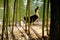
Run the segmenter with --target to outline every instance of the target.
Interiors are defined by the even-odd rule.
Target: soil
[[[13,35],[12,37],[12,26],[9,26],[8,29],[8,36],[9,40],[40,40],[41,39],[42,40],[42,26],[41,22],[35,22],[34,26],[33,23],[31,24],[30,29],[30,34],[28,35],[25,30],[25,26],[21,25],[23,26],[16,25],[18,26],[14,26]],[[46,25],[44,28],[44,37],[48,38],[49,36],[47,34]],[[0,38],[1,40],[2,32],[2,25],[0,25]],[[50,26],[49,28],[50,24],[49,22],[48,28],[48,32],[50,30]],[[4,40],[6,40],[6,36],[4,32]],[[48,33],[49,35],[49,32]]]

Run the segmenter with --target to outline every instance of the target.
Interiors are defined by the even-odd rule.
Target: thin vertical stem
[[[27,32],[27,5],[26,7],[26,17],[25,28],[25,32]]]
[[[45,8],[46,0],[44,0],[43,12],[43,18],[42,29],[42,37],[44,37],[44,31],[45,19]]]
[[[30,0],[28,0],[27,3],[27,7],[28,11],[27,9],[28,13],[27,11],[28,15],[28,34],[30,34]]]
[[[27,0],[27,7],[26,7],[26,24],[25,24],[25,30],[28,32],[28,34],[30,34],[30,0]],[[28,27],[27,27],[27,18],[28,18]],[[27,29],[28,28],[28,29]]]
[[[17,0],[15,6],[15,26],[17,26],[17,20],[18,8],[18,0]]]
[[[10,0],[8,2],[8,26],[11,26],[10,21],[11,21],[10,18],[11,14],[10,16]]]
[[[13,40],[14,40],[13,32],[14,28],[14,23],[15,11],[16,0],[14,0],[14,6],[13,17],[12,28],[12,34]]]
[[[18,5],[19,11],[18,9],[19,12],[20,17],[19,15],[20,18],[18,19],[20,19],[19,24],[21,27],[21,0],[19,0],[19,7]],[[22,1],[23,1],[24,0],[22,0]]]
[[[5,14],[6,16],[5,11],[5,1],[7,0],[4,0],[4,6],[3,17],[3,21],[2,32],[2,36],[1,40],[5,39],[4,38],[4,34],[5,26]]]
[[[8,0],[6,0],[6,40],[8,40],[8,6],[9,8],[8,4]]]
[[[47,5],[47,36],[48,34],[48,19],[49,7],[49,0],[48,0]]]
[[[10,10],[9,11],[8,18],[9,16],[8,21],[8,25],[10,26],[11,25],[10,22],[11,21],[10,18]],[[11,8],[7,8],[9,9]]]

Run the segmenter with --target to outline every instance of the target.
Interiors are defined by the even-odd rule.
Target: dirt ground
[[[14,35],[13,37],[11,32],[12,30],[12,26],[9,26],[8,29],[8,34],[9,40],[42,40],[42,26],[41,22],[37,22],[34,24],[35,25],[31,24],[30,31],[30,35],[26,35],[28,34],[25,32],[25,26],[24,25],[20,26],[19,25],[15,26],[14,25],[14,30],[13,31]],[[46,27],[44,27],[44,35],[47,39],[48,37]],[[1,26],[3,25],[0,25],[0,38],[1,40],[2,32],[2,27]],[[4,40],[6,40],[6,37],[4,35]],[[48,31],[50,30],[49,26],[48,28]],[[50,23],[49,24],[50,26]],[[49,33],[50,32],[48,32],[48,33]]]

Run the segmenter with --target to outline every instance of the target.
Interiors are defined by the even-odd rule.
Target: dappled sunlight
[[[42,1],[44,0],[1,0],[0,3],[0,40],[48,40],[50,36],[49,37],[50,33],[50,9],[49,6],[50,8],[49,1],[50,0],[44,1],[46,0]]]
[[[21,22],[21,27],[20,25],[14,26],[14,28],[13,32],[15,36],[16,39],[19,40],[25,40],[30,38],[31,36],[31,39],[36,38],[42,38],[42,24],[40,22],[36,22],[35,25],[31,24],[30,31],[30,36],[26,34],[25,29],[25,24],[22,20]],[[9,29],[8,30],[9,40],[13,39],[12,38],[11,31],[12,33],[12,26],[11,26],[7,28]],[[48,37],[47,34],[46,27],[44,27],[44,36],[47,37]],[[49,26],[48,28],[48,32],[50,30]],[[1,33],[1,29],[3,28],[0,28],[0,35]],[[50,23],[49,24],[50,26]],[[40,24],[40,25],[39,26],[39,24]]]

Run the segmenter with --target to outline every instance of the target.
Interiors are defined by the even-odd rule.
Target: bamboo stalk
[[[8,21],[8,25],[11,26],[11,25],[10,22],[11,24],[10,20],[11,22],[10,17],[10,10],[9,11],[8,18],[9,16]],[[9,10],[10,8],[11,7],[8,8]]]
[[[10,18],[11,15],[10,14],[11,10],[10,12],[10,0],[8,2],[8,26],[11,26],[10,21],[11,21]]]
[[[47,36],[48,34],[48,19],[49,7],[49,0],[48,0],[47,5],[47,25],[46,23],[47,27],[46,25],[47,29],[46,27],[47,31]]]
[[[15,12],[16,8],[15,10],[16,5],[15,7],[16,3],[16,0],[14,0],[14,6],[13,17],[12,28],[12,36],[13,40],[14,40],[14,36],[13,32],[14,28],[14,22]]]
[[[30,0],[28,0],[27,3],[27,7],[28,11],[27,9],[28,13],[27,11],[28,15],[28,34],[30,34]]]
[[[26,7],[26,17],[25,28],[25,32],[27,32],[27,5]]]
[[[42,22],[43,20],[42,25],[42,37],[44,37],[44,31],[45,19],[45,8],[46,0],[44,0],[43,12],[43,18]]]
[[[21,27],[21,0],[19,0],[19,14],[20,15],[19,18],[20,16],[19,20],[20,18],[19,24]],[[22,0],[22,1],[23,1],[24,0]]]
[[[4,0],[4,10],[3,21],[2,33],[2,40],[3,40],[4,36],[5,24],[6,22],[6,40],[8,40],[8,27],[7,29],[8,25],[8,0]]]
[[[6,0],[4,0],[4,7],[3,16],[3,20],[2,31],[2,36],[1,40],[5,39],[4,38],[4,34],[5,26],[5,16],[6,18],[5,10],[5,6],[6,2],[5,4]]]
[[[17,26],[17,17],[18,5],[18,0],[16,2],[15,9],[16,7],[15,12],[15,26]]]
[[[9,8],[8,4],[8,0],[6,0],[6,40],[10,40],[8,38],[8,6]]]
[[[30,33],[30,0],[27,0],[27,4],[26,11],[26,21],[25,26],[25,30],[29,35]],[[28,19],[28,28],[27,25],[27,17]]]

